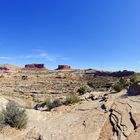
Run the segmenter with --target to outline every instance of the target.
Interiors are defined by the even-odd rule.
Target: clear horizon
[[[25,0],[18,1],[20,0],[1,0],[0,3],[0,64],[4,64],[6,63],[21,66],[32,63],[44,63],[47,69],[55,69],[60,64],[70,65],[73,69],[86,69],[90,68],[100,70],[109,70],[113,71],[120,70],[129,70],[140,71],[140,18],[139,19],[140,11],[140,0],[131,1],[133,0],[110,0],[106,1],[102,0],[95,1],[95,0],[57,0]]]

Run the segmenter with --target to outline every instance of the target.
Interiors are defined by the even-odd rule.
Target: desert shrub
[[[128,86],[128,82],[127,79],[123,78],[121,78],[120,77],[119,82],[122,87],[122,88],[126,88]]]
[[[78,95],[82,95],[86,93],[87,91],[86,87],[81,87],[76,91],[80,94]]]
[[[46,100],[44,104],[47,106],[51,105],[52,103],[52,102],[49,98],[47,99]]]
[[[13,101],[11,101],[6,105],[6,109],[2,111],[4,122],[6,124],[10,125],[12,127],[19,129],[25,128],[27,124],[27,116],[25,112],[25,109],[20,108],[18,104]]]
[[[131,83],[135,83],[140,82],[140,75],[135,75],[131,77],[130,76],[130,81]]]
[[[62,103],[60,99],[55,99],[52,103],[52,105],[53,109],[54,107],[58,107],[62,105]]]
[[[123,90],[122,86],[118,83],[116,83],[113,87],[113,89],[117,92],[119,92]]]
[[[127,88],[128,84],[127,80],[123,78],[120,78],[118,82],[113,86],[113,89],[117,92],[119,92],[126,88]]]
[[[43,103],[42,104],[43,107],[46,106],[50,112],[51,108],[52,110],[52,103],[51,99],[47,98],[49,99],[45,99],[47,100]]]
[[[0,115],[0,124],[4,124],[4,116],[1,112]]]
[[[45,104],[48,108],[50,110],[56,107],[58,107],[62,105],[61,101],[59,100],[61,99],[56,99],[53,101],[52,101],[49,99],[48,98],[45,102]]]
[[[66,96],[66,105],[71,104],[72,104],[76,103],[80,101],[80,99],[76,94],[72,93]]]

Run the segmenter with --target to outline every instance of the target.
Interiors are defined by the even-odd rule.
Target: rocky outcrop
[[[133,96],[140,95],[140,83],[135,83],[131,85],[128,90],[128,96]]]
[[[45,68],[44,64],[27,64],[26,66],[25,64],[25,69],[45,69]]]
[[[2,73],[2,78],[0,78],[1,93],[0,104],[0,110],[6,107],[7,102],[13,100],[20,104],[21,106],[26,107],[26,111],[28,118],[28,123],[27,128],[19,131],[13,128],[9,128],[5,127],[0,133],[0,140],[72,140],[86,140],[139,140],[140,128],[140,96],[127,96],[126,91],[122,91],[118,93],[111,92],[108,90],[104,90],[107,92],[89,92],[92,91],[96,91],[99,89],[109,89],[115,78],[117,81],[117,78],[111,77],[97,77],[91,78],[92,82],[87,84],[87,80],[83,78],[85,75],[85,71],[81,71],[77,70],[63,72],[63,71],[25,71],[27,70],[16,73]],[[76,93],[79,88],[86,86],[88,89],[88,85],[91,87],[89,91],[80,97],[80,103],[71,105],[67,105],[63,104],[68,93]],[[41,102],[45,103],[47,98],[53,101],[53,104],[49,108]],[[138,88],[137,91],[140,91]]]
[[[102,71],[97,71],[94,73],[90,73],[87,75],[101,76],[106,77],[110,76],[108,77],[118,77],[116,78],[122,77],[126,77],[134,75],[136,73],[133,71],[129,71],[125,70],[123,71],[110,72]]]
[[[138,121],[136,115],[140,114],[139,113],[135,113],[134,109],[133,111],[133,105],[130,101],[130,103],[127,103],[127,100],[123,100],[119,99],[119,100],[114,102],[111,107],[109,111],[109,114],[108,119],[101,131],[100,136],[101,138],[98,140],[110,140],[108,139],[115,140],[127,140],[130,134],[134,132],[138,127]],[[111,128],[107,129],[107,127],[108,126]]]
[[[6,67],[0,67],[0,70],[5,71],[10,70]]]
[[[71,70],[71,67],[67,65],[58,65],[57,71],[58,70]]]
[[[135,97],[135,96],[128,97],[123,95],[126,95],[126,90],[122,91],[122,92],[114,94],[111,93],[97,92],[88,93],[82,96],[84,100],[79,103],[73,105],[67,106],[63,105],[55,108],[49,112],[41,111],[30,109],[26,109],[26,113],[28,117],[28,123],[27,128],[19,131],[18,129],[4,127],[0,133],[0,139],[3,140],[61,140],[78,140],[76,139],[83,140],[139,140],[140,128],[140,96]],[[90,94],[98,98],[95,100],[90,99]],[[1,97],[2,104],[6,104],[5,100]]]
[[[20,67],[9,64],[0,64],[0,71],[4,71],[17,72],[21,70],[21,68]]]
[[[136,73],[134,71],[130,71],[124,70],[125,71],[120,71],[114,72],[110,75],[113,77],[126,77],[134,75]]]

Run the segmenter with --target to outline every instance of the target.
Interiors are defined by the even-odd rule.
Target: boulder
[[[129,88],[127,93],[128,95],[129,96],[133,96],[140,95],[140,83],[136,83],[132,84]]]
[[[23,75],[22,78],[22,80],[27,80],[28,78],[28,76]]]
[[[35,110],[44,111],[51,111],[51,109],[58,107],[62,105],[66,104],[66,99],[61,98],[59,99],[52,100],[54,101],[49,103],[51,104],[46,105],[46,103],[45,102],[41,103],[38,103],[34,108]]]
[[[35,110],[46,111],[50,111],[49,107],[45,105],[47,104],[44,103],[38,103],[34,108]]]
[[[58,65],[57,71],[58,70],[71,70],[71,67],[67,65]]]

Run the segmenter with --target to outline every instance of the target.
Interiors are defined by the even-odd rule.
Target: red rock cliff
[[[26,66],[25,64],[25,69],[45,69],[45,68],[44,64],[27,64]]]
[[[57,71],[58,70],[71,70],[71,67],[67,65],[58,65]]]

